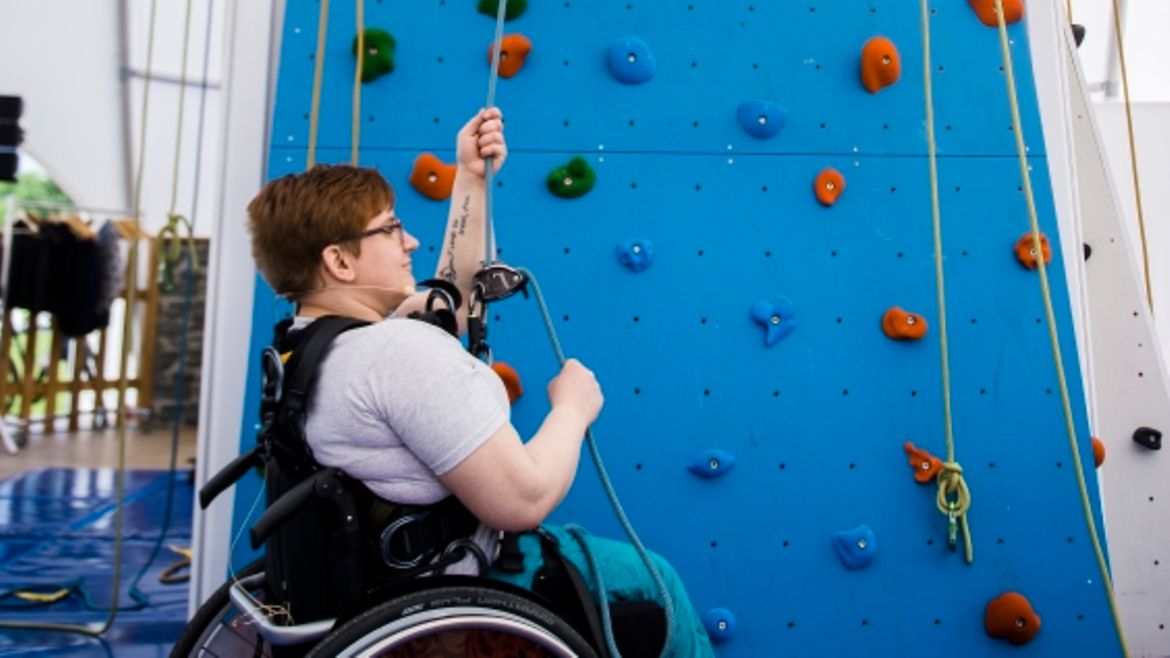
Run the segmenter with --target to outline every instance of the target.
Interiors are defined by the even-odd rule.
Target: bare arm
[[[554,510],[568,492],[577,471],[582,440],[586,430],[596,417],[603,403],[600,388],[593,374],[577,361],[571,359],[549,385],[549,394],[552,410],[531,440],[523,444],[512,423],[506,423],[472,454],[439,479],[478,518],[488,526],[504,531],[521,531],[536,527]]]
[[[503,137],[502,116],[497,108],[481,111],[460,130],[457,140],[457,168],[443,244],[434,277],[453,283],[462,295],[464,303],[456,314],[460,334],[466,332],[467,302],[470,296],[472,277],[479,269],[485,255],[485,186],[486,158],[493,157],[493,170],[498,170],[506,156],[507,152]],[[426,291],[410,296],[398,309],[400,316],[425,309]]]

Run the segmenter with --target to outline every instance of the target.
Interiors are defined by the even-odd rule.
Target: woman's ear
[[[321,253],[323,272],[326,276],[343,282],[352,282],[356,277],[356,272],[353,266],[354,256],[339,245],[333,244],[325,247]]]

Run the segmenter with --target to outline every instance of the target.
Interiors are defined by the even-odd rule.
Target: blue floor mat
[[[0,607],[0,621],[101,625],[107,612],[88,608],[81,593],[87,594],[93,607],[108,607],[114,588],[114,537],[116,473],[113,469],[43,469],[0,482],[0,591],[22,586],[36,586],[40,592],[60,585],[80,588],[60,602],[32,607]],[[139,582],[139,590],[148,598],[148,605],[140,610],[120,612],[113,628],[100,640],[76,634],[0,629],[0,656],[166,656],[186,621],[188,584],[164,584],[159,581],[160,573],[183,558],[167,546],[190,547],[193,487],[189,470],[176,473],[170,522],[158,556]],[[128,596],[129,585],[149,559],[166,514],[165,500],[170,474],[165,471],[139,470],[125,473],[122,561],[119,604],[127,607],[135,602]],[[20,602],[6,598],[14,606]]]

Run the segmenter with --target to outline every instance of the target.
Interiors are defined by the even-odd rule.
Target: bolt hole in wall
[[[916,3],[849,1],[816,4],[683,2],[598,4],[533,3],[504,29],[530,38],[533,50],[515,77],[500,80],[497,99],[507,114],[511,153],[496,202],[497,238],[512,262],[538,274],[566,350],[595,369],[608,395],[595,430],[627,509],[646,542],[676,564],[701,613],[722,608],[735,613],[737,633],[720,645],[719,656],[844,655],[866,642],[879,654],[898,644],[887,632],[895,622],[948,628],[947,651],[958,656],[989,656],[1004,649],[971,615],[1004,591],[1023,589],[1045,623],[1041,638],[1052,655],[1117,655],[1099,587],[1068,595],[1097,575],[1086,538],[1084,520],[1066,468],[1028,469],[1028,464],[1066,462],[1057,442],[1011,441],[1018,436],[1061,436],[1064,423],[1051,383],[1036,376],[1048,351],[1035,273],[1014,260],[1013,247],[1026,228],[1015,152],[995,37],[965,2],[933,9],[936,107],[944,226],[956,451],[973,491],[976,562],[967,568],[948,546],[946,518],[935,510],[934,487],[915,483],[901,446],[909,439],[945,457],[932,233],[922,116],[921,39]],[[450,80],[484,80],[491,20],[455,5],[382,3],[366,19],[407,34],[451,33],[441,57],[400,37],[394,73],[364,86],[363,111],[380,129],[363,133],[363,159],[381,168],[399,189],[399,210],[427,245],[439,245],[446,207],[403,184],[418,147],[450,160],[451,111],[482,102]],[[501,305],[492,347],[532,383],[554,374],[533,304],[516,297]],[[308,107],[315,31],[285,32],[282,72],[274,134],[299,136],[273,149],[303,148],[306,119],[281,107]],[[1022,25],[1011,27],[1043,231],[1058,243]],[[620,536],[595,477],[585,467],[556,519],[580,521],[596,533]],[[324,99],[321,144],[346,146],[352,59],[326,63],[334,89]],[[864,524],[874,536],[874,560],[854,570],[835,552],[834,536]],[[883,313],[897,304],[930,322],[922,339],[891,338],[882,328]],[[891,44],[875,61],[902,73],[870,92],[862,75],[863,48],[879,35]],[[1065,354],[1075,354],[1058,248],[1054,245],[1052,275]],[[619,79],[606,56],[618,38],[639,42],[618,52],[619,68],[655,64],[648,79]],[[533,433],[543,410],[537,395],[518,400],[512,415],[522,433]],[[896,614],[876,582],[908,574]],[[352,38],[352,15],[339,8],[330,25],[342,43]],[[316,3],[289,3],[289,19],[315,25]],[[1043,528],[1014,513],[1026,501],[1047,510]],[[650,264],[627,247],[637,240],[655,244]],[[1081,613],[1091,620],[1081,630],[1055,621]],[[425,272],[439,255],[429,247],[417,264]],[[562,193],[591,175],[589,188],[573,197]],[[839,173],[820,195],[819,172]],[[825,480],[824,463],[850,477]]]

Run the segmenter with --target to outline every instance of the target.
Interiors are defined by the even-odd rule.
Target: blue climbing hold
[[[877,549],[876,535],[867,525],[863,524],[853,529],[836,533],[833,537],[833,546],[839,558],[847,569],[854,570],[860,569],[869,565],[876,555]]]
[[[650,267],[653,261],[654,251],[653,244],[647,240],[634,240],[617,245],[616,254],[618,261],[624,266],[633,272],[641,272]]]
[[[735,466],[735,457],[731,454],[719,449],[711,449],[702,452],[695,456],[687,467],[690,472],[705,479],[713,479],[724,475]]]
[[[752,308],[751,314],[752,319],[765,328],[765,344],[770,347],[791,334],[795,327],[794,312],[792,304],[786,298],[779,298],[772,300],[762,300],[755,303]]]
[[[648,45],[641,39],[637,37],[626,37],[617,40],[610,45],[607,55],[607,62],[611,74],[622,83],[631,85],[644,83],[653,77],[656,71],[656,62],[653,54]]]
[[[779,133],[786,123],[786,113],[781,106],[766,100],[751,100],[743,103],[739,106],[737,114],[740,125],[748,134],[758,139],[767,139]]]
[[[730,640],[734,634],[736,627],[736,620],[734,615],[730,610],[723,608],[713,608],[705,613],[702,618],[703,623],[711,640],[715,643],[722,643]]]

